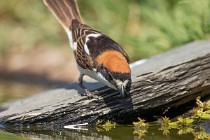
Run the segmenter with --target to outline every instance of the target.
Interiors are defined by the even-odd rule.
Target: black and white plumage
[[[78,7],[75,0],[44,0],[44,2],[47,6],[52,12],[64,28],[69,38],[71,48],[73,49],[74,54],[80,74],[79,80],[79,84],[85,91],[86,95],[91,95],[90,91],[84,87],[82,83],[84,75],[87,75],[97,80],[118,91],[124,96],[126,95],[126,91],[129,87],[131,82],[131,73],[129,65],[129,58],[125,51],[114,41],[106,35],[94,29],[83,23],[82,19],[79,12]]]

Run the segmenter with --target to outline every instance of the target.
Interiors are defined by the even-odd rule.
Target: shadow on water
[[[39,127],[35,127],[29,126],[25,127],[25,126],[20,128],[10,127],[4,128],[4,131],[6,131],[10,133],[16,134],[23,137],[33,139],[41,139],[62,140],[66,139],[73,140],[78,140],[82,139],[86,140],[90,139],[105,140],[134,140],[142,138],[142,139],[147,140],[178,140],[182,139],[185,140],[185,139],[189,140],[194,139],[192,134],[179,135],[177,134],[178,130],[171,130],[169,135],[163,135],[163,131],[159,130],[159,126],[155,125],[151,127],[150,126],[146,134],[142,137],[133,134],[134,130],[132,126],[118,126],[109,131],[105,131],[97,130],[97,128],[91,127],[93,128],[88,128],[88,130],[71,130],[65,129],[53,130],[49,130],[43,129]]]

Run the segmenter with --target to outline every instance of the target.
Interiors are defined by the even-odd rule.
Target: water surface
[[[205,131],[195,130],[193,132],[189,132],[185,134],[184,129],[183,130],[179,129],[172,129],[167,132],[167,134],[162,130],[160,130],[160,125],[158,124],[151,123],[147,130],[143,134],[137,135],[139,134],[134,134],[134,127],[131,125],[119,125],[115,127],[117,128],[112,128],[111,130],[107,131],[105,129],[96,127],[83,127],[82,130],[73,130],[61,128],[59,129],[55,128],[57,129],[50,128],[50,129],[39,127],[28,126],[16,127],[3,127],[1,132],[0,135],[0,139],[3,140],[10,140],[10,135],[14,140],[18,140],[23,139],[23,140],[27,139],[46,140],[44,139],[57,140],[95,140],[93,139],[102,140],[136,140],[140,139],[147,140],[193,140],[197,137],[201,139],[207,139],[205,138],[201,138],[202,135],[208,135],[208,137],[210,133],[208,131],[209,126],[205,125],[203,129]],[[18,137],[11,136],[11,134],[14,134]]]

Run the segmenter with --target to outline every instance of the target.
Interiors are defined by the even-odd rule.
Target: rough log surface
[[[76,83],[68,85],[66,87],[55,89],[29,97],[15,101],[8,102],[0,105],[0,124],[42,124],[54,126],[56,125],[60,126],[79,123],[93,123],[99,119],[107,120],[108,119],[123,123],[135,120],[137,116],[146,117],[150,117],[154,115],[160,115],[173,110],[189,102],[194,101],[197,96],[202,96],[202,97],[210,95],[210,40],[205,41],[200,41],[184,45],[160,55],[152,57],[141,64],[137,62],[132,65],[132,84],[130,94],[127,98],[122,99],[119,93],[104,86],[96,82],[88,82],[87,87],[93,89],[98,89],[100,98],[99,100],[82,97],[77,93],[81,91]]]

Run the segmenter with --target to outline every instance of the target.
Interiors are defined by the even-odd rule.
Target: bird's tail
[[[67,32],[68,33],[70,27],[73,19],[76,19],[82,23],[83,23],[82,18],[81,18],[77,3],[76,4],[76,0],[43,0],[45,4],[50,10],[54,15],[63,27]]]

